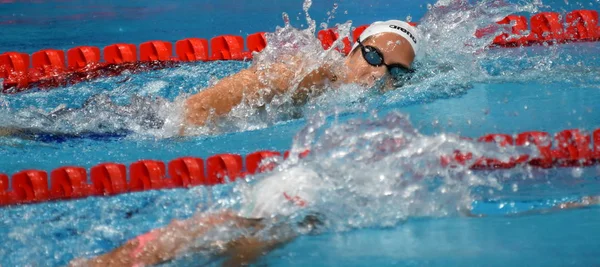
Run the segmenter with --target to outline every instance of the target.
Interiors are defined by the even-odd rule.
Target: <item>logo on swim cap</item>
[[[406,29],[399,26],[393,25],[389,25],[390,28],[402,31],[403,32],[409,36],[412,41],[416,44],[417,44],[417,40],[416,39],[411,32]]]
[[[404,38],[411,46],[415,55],[418,56],[419,46],[417,39],[421,38],[421,37],[417,29],[412,25],[407,22],[398,20],[390,20],[388,21],[378,21],[373,23],[362,32],[358,39],[359,41],[363,41],[372,36],[382,33],[393,33],[398,35]],[[359,45],[356,42],[353,48],[354,49]]]

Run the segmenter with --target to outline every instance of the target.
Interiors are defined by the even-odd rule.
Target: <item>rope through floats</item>
[[[252,60],[252,52],[259,52],[266,47],[267,41],[264,32],[247,35],[244,46],[244,37],[235,35],[221,35],[208,40],[200,38],[189,38],[177,41],[175,45],[175,56],[173,52],[173,43],[165,41],[148,41],[139,45],[120,43],[107,46],[101,52],[100,48],[92,46],[77,46],[66,51],[55,49],[44,49],[31,54],[12,52],[0,53],[0,79],[3,79],[2,93],[15,93],[34,88],[48,89],[92,80],[101,77],[116,76],[127,70],[134,72],[172,67],[181,62],[227,60]],[[600,41],[600,27],[598,23],[598,12],[594,10],[576,10],[568,13],[563,20],[561,14],[554,12],[543,12],[530,17],[530,30],[525,16],[509,15],[495,24],[476,31],[475,37],[481,38],[494,33],[501,28],[505,32],[493,38],[492,47],[518,47],[539,44],[554,44],[570,42]],[[324,49],[329,49],[340,36],[335,29],[326,29],[318,32],[317,36]],[[353,43],[369,25],[361,25],[352,31]],[[340,53],[349,54],[352,45],[349,39],[345,38]]]
[[[0,206],[74,199],[92,196],[109,196],[131,192],[200,186],[209,186],[231,182],[249,175],[270,171],[276,166],[274,160],[267,160],[274,157],[288,158],[290,152],[266,151],[258,151],[245,156],[234,154],[217,154],[204,159],[196,157],[182,157],[166,162],[155,160],[141,160],[127,165],[119,163],[101,163],[88,169],[76,166],[64,166],[48,172],[34,169],[24,170],[12,175],[10,183],[8,175],[0,174]],[[591,133],[574,129],[564,130],[552,136],[548,132],[533,131],[525,132],[514,135],[502,134],[487,134],[477,139],[478,142],[494,143],[501,147],[516,146],[535,146],[539,152],[539,158],[525,154],[503,160],[483,157],[475,158],[471,152],[457,150],[451,155],[440,156],[440,165],[449,168],[465,166],[473,170],[492,170],[509,169],[527,165],[537,168],[584,167],[600,164],[600,128]],[[311,151],[304,151],[299,157],[307,157]]]

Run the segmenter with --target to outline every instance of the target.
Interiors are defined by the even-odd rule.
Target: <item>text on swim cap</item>
[[[394,29],[399,30],[407,34],[412,40],[415,44],[417,44],[417,40],[416,39],[412,34],[412,33],[404,28],[394,25],[389,25],[389,27]]]

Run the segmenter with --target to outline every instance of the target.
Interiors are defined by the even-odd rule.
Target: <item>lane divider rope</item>
[[[267,41],[263,32],[247,35],[244,43],[244,37],[235,35],[221,35],[208,40],[200,38],[188,38],[175,42],[175,56],[172,43],[158,40],[145,42],[139,45],[122,43],[114,44],[104,47],[101,54],[100,48],[92,46],[79,46],[67,50],[65,59],[65,51],[56,49],[44,49],[31,54],[16,52],[7,52],[0,55],[0,79],[3,79],[2,93],[15,93],[34,88],[47,89],[70,85],[99,78],[119,75],[124,71],[142,71],[159,69],[176,66],[180,62],[227,60],[252,60],[252,52],[259,52],[266,47]],[[503,29],[503,33],[493,38],[492,47],[517,47],[538,44],[553,44],[569,42],[592,41],[600,41],[600,27],[598,23],[598,12],[594,10],[575,10],[566,14],[564,21],[558,12],[543,12],[530,17],[531,29],[528,29],[528,22],[524,16],[510,15],[493,25],[476,31],[475,37],[482,38]],[[317,36],[324,49],[329,49],[340,36],[335,29],[326,29],[318,32]],[[353,43],[368,26],[363,24],[352,31]],[[348,54],[353,44],[345,37],[340,52]]]
[[[267,151],[258,151],[245,156],[234,154],[217,154],[204,159],[196,157],[182,157],[166,162],[154,160],[141,160],[128,165],[112,162],[99,164],[90,168],[89,173],[85,168],[76,166],[66,166],[55,169],[50,172],[32,169],[20,171],[12,175],[10,182],[8,175],[0,174],[0,206],[34,203],[82,198],[92,196],[109,196],[132,192],[177,188],[187,188],[197,186],[209,186],[231,182],[249,175],[270,171],[276,166],[273,157],[289,158],[289,152]],[[537,148],[539,152],[538,158],[525,154],[503,160],[483,157],[476,158],[471,152],[457,150],[451,155],[440,156],[440,166],[451,168],[466,166],[473,170],[491,170],[508,169],[527,165],[537,168],[584,167],[600,164],[600,128],[591,133],[577,129],[564,130],[552,136],[548,132],[533,131],[525,132],[514,135],[500,134],[488,134],[476,139],[480,142],[493,143],[501,147],[516,146],[531,146]],[[310,151],[305,151],[298,156],[302,158],[310,155]]]

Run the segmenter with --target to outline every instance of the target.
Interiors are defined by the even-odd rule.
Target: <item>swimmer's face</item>
[[[361,43],[365,46],[371,46],[377,48],[383,55],[384,63],[388,65],[399,64],[409,69],[414,61],[415,55],[411,46],[407,40],[397,34],[389,33],[381,33],[368,38]],[[372,66],[363,57],[360,45],[347,56],[345,63],[347,70],[345,79],[346,83],[354,83],[362,85],[366,87],[372,87],[376,82],[387,74],[388,70],[385,65],[379,66]]]

